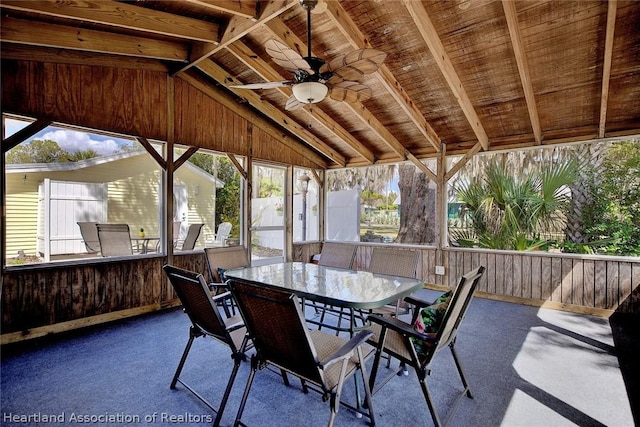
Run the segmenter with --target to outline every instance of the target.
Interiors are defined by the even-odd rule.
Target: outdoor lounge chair
[[[307,329],[302,309],[297,297],[289,292],[252,284],[230,281],[229,285],[239,308],[255,347],[255,352],[251,360],[251,370],[239,408],[234,426],[244,425],[241,419],[256,372],[267,365],[271,365],[299,377],[303,382],[303,388],[306,393],[308,387],[322,394],[323,400],[329,400],[331,413],[327,425],[332,426],[341,404],[369,417],[371,425],[375,425],[372,403],[365,368],[366,357],[370,355],[372,348],[364,342],[373,334],[369,331],[362,331],[349,340],[319,331]],[[364,386],[367,411],[340,401],[340,397],[345,380],[353,375],[359,368],[361,372]]]
[[[445,294],[434,303],[428,303],[409,296],[407,300],[416,307],[412,323],[408,324],[397,319],[376,315],[370,315],[367,320],[372,323],[371,330],[376,334],[370,343],[376,345],[376,353],[370,378],[370,388],[374,394],[385,384],[395,376],[395,372],[388,376],[378,388],[374,388],[382,353],[399,360],[402,368],[406,365],[414,368],[434,423],[438,427],[446,424],[464,395],[472,397],[470,389],[455,348],[456,335],[484,269],[482,265],[461,277],[455,290],[449,295]],[[447,345],[450,349],[464,388],[457,398],[444,424],[441,422],[426,381],[427,376],[431,374],[431,366],[435,355]],[[429,326],[426,318],[433,319]],[[418,329],[413,326],[417,324],[422,326]],[[423,307],[427,315],[423,314]]]
[[[200,223],[196,224],[190,224],[188,228],[187,233],[181,248],[182,251],[187,250],[193,250],[196,242],[200,234],[202,228],[205,224]]]
[[[231,296],[227,293],[212,297],[203,276],[197,273],[185,270],[167,264],[163,268],[182,303],[184,311],[190,318],[192,325],[189,331],[189,339],[171,383],[171,389],[175,389],[178,382],[182,385],[217,414],[213,425],[218,426],[220,422],[241,362],[244,357],[244,352],[249,348],[249,343],[244,325],[240,316],[223,319],[216,307],[216,302]],[[234,364],[220,405],[217,409],[181,379],[180,375],[195,337],[210,336],[229,347]]]
[[[77,222],[80,230],[81,235],[83,239],[87,253],[92,254],[96,254],[100,252],[100,244],[98,236],[97,228],[96,226],[97,222]]]
[[[233,225],[229,222],[223,222],[218,225],[217,231],[214,238],[213,244],[216,246],[222,246],[226,245],[226,241],[229,237]]]
[[[98,237],[100,245],[101,253],[103,257],[112,256],[124,256],[133,254],[130,231],[128,224],[102,224],[98,223],[96,225]]]
[[[221,292],[228,291],[227,283],[224,277],[224,271],[228,269],[244,267],[249,267],[250,263],[248,258],[246,249],[242,246],[235,246],[231,247],[204,248],[206,262],[210,280],[209,285],[216,295]],[[222,305],[228,318],[231,314],[228,307],[230,304],[233,314],[235,314],[235,310],[232,299],[223,303]]]

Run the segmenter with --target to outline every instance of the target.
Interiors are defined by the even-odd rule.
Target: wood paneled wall
[[[162,269],[167,258],[154,256],[141,256],[115,260],[104,260],[56,266],[52,264],[36,268],[23,267],[7,270],[3,276],[1,301],[2,313],[2,335],[18,332],[26,335],[30,330],[66,322],[73,322],[101,316],[126,311],[135,314],[159,309],[176,304],[177,298]],[[198,252],[182,255],[174,255],[174,264],[180,267],[201,272],[207,277],[204,254]],[[91,322],[76,322],[80,325]]]
[[[244,106],[241,112],[246,113],[246,118],[219,103],[208,94],[180,78],[173,78],[174,88],[173,97],[168,100],[168,77],[165,71],[120,68],[92,65],[66,64],[4,59],[1,66],[2,102],[2,112],[55,121],[62,123],[153,140],[166,141],[168,112],[171,107],[174,112],[175,143],[245,156],[251,153],[258,159],[313,168],[324,167],[313,162],[303,152],[286,148],[295,143],[293,138],[285,136],[283,130],[269,124],[272,134],[287,140],[287,144],[251,123],[256,114]]]

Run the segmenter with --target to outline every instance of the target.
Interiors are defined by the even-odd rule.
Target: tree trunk
[[[435,209],[436,193],[435,184],[428,179],[425,174],[412,165],[403,165],[399,168],[400,212],[400,224],[396,243],[435,244]]]
[[[586,144],[574,147],[572,151],[579,165],[579,177],[574,184],[570,187],[571,193],[571,202],[566,215],[565,241],[573,243],[587,243],[587,237],[584,231],[584,225],[583,208],[590,201],[592,196],[589,191],[589,181],[594,180],[593,185],[598,185],[603,160],[606,147],[606,143],[595,143],[591,144]]]

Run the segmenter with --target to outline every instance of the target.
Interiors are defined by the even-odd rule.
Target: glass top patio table
[[[289,290],[299,297],[327,304],[353,309],[370,309],[384,306],[404,297],[423,287],[424,283],[418,279],[378,274],[362,271],[323,266],[311,263],[295,262],[286,262],[260,266],[229,270],[225,271],[225,277],[229,279]]]

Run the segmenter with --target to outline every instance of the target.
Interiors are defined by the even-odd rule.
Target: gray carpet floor
[[[619,365],[608,319],[475,298],[458,335],[457,347],[475,398],[464,398],[449,422],[451,426],[633,426],[634,422]],[[189,320],[181,311],[176,309],[56,337],[3,348],[1,366],[1,426],[60,425],[91,424],[96,425],[209,425],[215,414],[181,386],[171,391],[169,384],[188,337]],[[286,387],[277,373],[263,369],[256,377],[243,419],[253,426],[323,426],[329,418],[328,404],[316,393],[303,394],[297,381]],[[409,376],[395,377],[373,398],[377,426],[431,426],[432,422],[414,372],[410,371]],[[217,406],[233,363],[225,347],[213,340],[200,338],[195,341],[182,377]],[[446,417],[455,394],[461,387],[450,352],[446,350],[438,354],[428,381],[442,417]],[[222,425],[232,425],[249,370],[249,364],[243,362],[222,421]],[[349,409],[341,408],[336,420],[336,426],[367,426],[367,418],[358,418]],[[353,401],[354,387],[351,381],[345,387],[343,399]],[[420,291],[429,300],[439,293]]]

